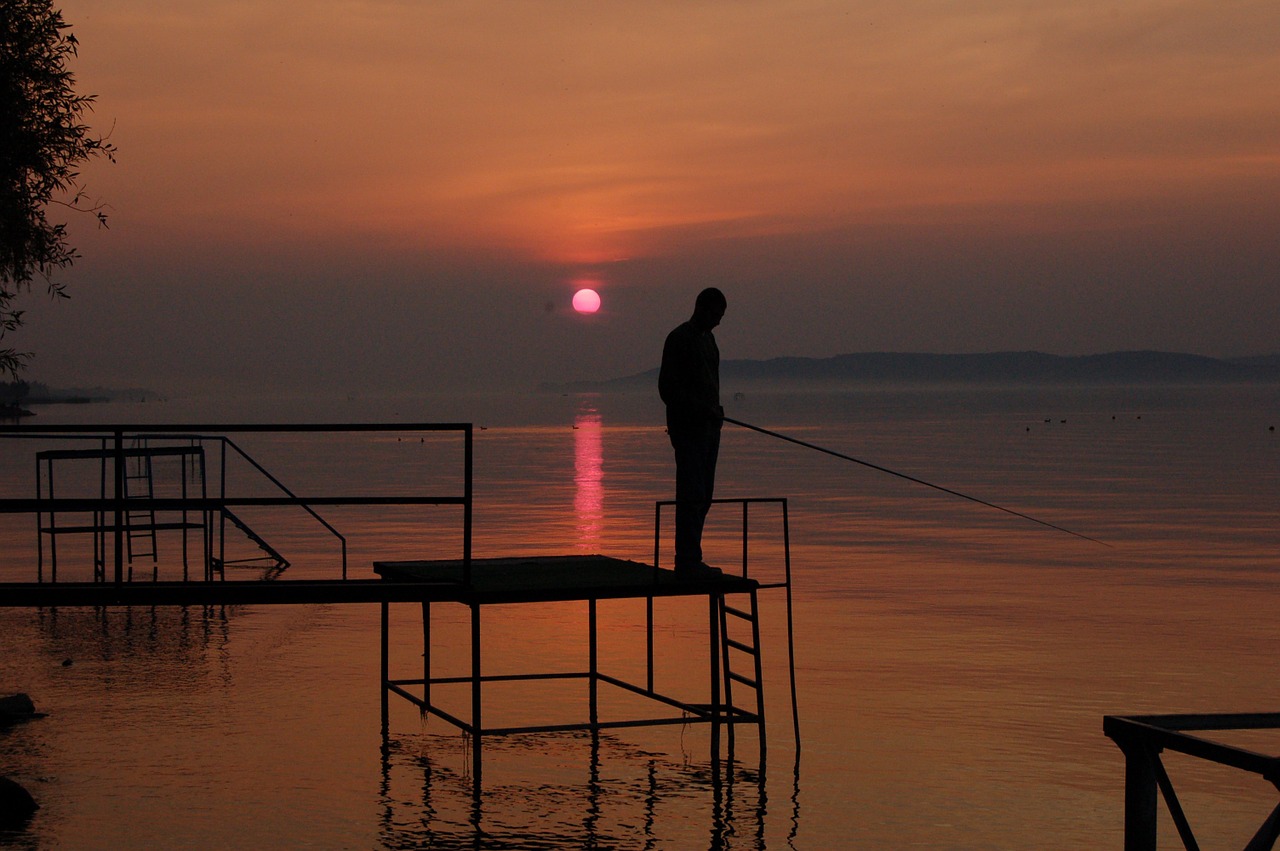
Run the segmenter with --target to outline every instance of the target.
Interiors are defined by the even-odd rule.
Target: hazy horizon
[[[79,42],[78,90],[99,96],[91,125],[110,134],[120,161],[84,169],[90,196],[109,204],[110,230],[73,218],[69,230],[82,258],[63,277],[72,299],[54,304],[38,291],[21,298],[28,324],[6,343],[37,354],[27,377],[53,385],[203,387],[212,392],[317,392],[514,387],[633,374],[655,365],[665,333],[688,316],[697,290],[717,284],[730,300],[718,337],[724,358],[819,357],[862,351],[974,352],[1036,350],[1066,355],[1154,349],[1224,357],[1274,353],[1280,334],[1280,154],[1280,114],[1274,100],[1280,21],[1265,2],[1107,4],[997,0],[951,8],[929,3],[488,4],[376,2],[164,5],[147,0],[104,5],[71,0],[61,4]],[[584,284],[601,292],[600,313],[579,317],[569,299]]]
[[[1280,381],[1280,352],[1222,359],[1181,352],[1128,351],[1065,356],[1035,351],[1012,352],[942,353],[932,352],[849,352],[821,359],[786,355],[760,359],[723,359],[722,382],[725,394],[748,389],[775,393],[920,387],[933,385],[989,387],[1021,384],[1053,386],[1085,385],[1174,386],[1224,384],[1272,385]],[[417,389],[372,386],[341,392],[335,388],[297,389],[283,394],[278,391],[205,385],[171,387],[52,384],[28,376],[32,388],[26,401],[35,404],[64,401],[187,401],[227,399],[358,403],[362,401],[426,398],[477,399],[510,399],[515,394],[561,394],[634,393],[647,387],[656,393],[657,363],[634,373],[570,381],[545,380],[518,386]],[[1247,369],[1249,375],[1233,371],[1231,367]]]

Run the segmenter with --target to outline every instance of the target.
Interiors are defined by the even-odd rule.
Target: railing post
[[[380,694],[381,730],[385,745],[385,740],[389,732],[389,603],[384,599],[380,604],[380,675],[381,683]]]
[[[422,713],[425,717],[430,710],[432,697],[431,686],[432,665],[431,660],[431,603],[425,600],[421,603],[422,615],[423,667],[423,703]]]
[[[790,690],[796,758],[798,767],[801,748],[801,738],[798,717],[798,697],[797,692],[795,647],[792,589],[788,502],[785,498],[781,500],[782,510],[786,612]]]
[[[720,633],[720,614],[724,596],[712,593],[708,595],[709,609],[709,650],[711,737],[711,757],[714,771],[718,777],[720,755],[721,713],[721,654],[723,650],[723,637]]]
[[[1125,757],[1124,851],[1157,851],[1157,779],[1154,761],[1159,753],[1137,738],[1126,737],[1117,741]]]
[[[482,788],[482,765],[483,723],[482,713],[483,701],[482,695],[481,628],[481,608],[479,603],[473,602],[470,604],[471,616],[471,700],[473,764],[473,793],[478,796]]]
[[[589,696],[589,718],[593,733],[599,733],[598,700],[598,635],[597,600],[593,598],[588,601],[588,620],[589,640],[588,644],[589,668],[588,686]]]
[[[655,687],[654,618],[654,599],[651,595],[646,598],[646,669],[647,675],[646,684],[649,691],[653,692]],[[655,505],[654,534],[653,581],[657,582],[660,559],[661,537],[661,519],[662,503],[658,501]]]
[[[216,550],[216,557],[220,566],[219,573],[224,581],[226,577],[226,513],[225,509],[227,496],[228,439],[224,434],[221,438],[221,450],[219,480],[218,523]],[[208,579],[212,580],[212,571]],[[209,570],[213,571],[211,562]]]
[[[42,497],[40,460],[37,452],[36,471],[36,489],[37,509],[36,513],[37,551],[37,581],[43,583],[43,541],[42,520],[43,512],[39,509]],[[96,549],[97,538],[95,533],[95,559],[97,555]],[[56,582],[56,572],[53,577]]]
[[[472,534],[473,512],[473,424],[467,423],[464,430],[464,495],[463,518],[463,584],[469,586],[471,581]]]
[[[125,463],[123,430],[117,429],[114,433],[114,517],[115,529],[114,548],[115,580],[116,584],[122,584],[124,572],[124,522],[125,518],[124,505]]]

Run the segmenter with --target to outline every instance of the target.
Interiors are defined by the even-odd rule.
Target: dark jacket
[[[666,406],[667,424],[669,430],[702,430],[720,427],[723,410],[720,405],[719,386],[719,352],[713,333],[709,330],[699,330],[690,320],[673,329],[665,340],[659,377],[659,393]]]

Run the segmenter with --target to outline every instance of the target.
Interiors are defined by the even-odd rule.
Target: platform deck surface
[[[508,602],[700,595],[743,592],[759,586],[755,581],[732,574],[716,577],[689,578],[652,565],[597,554],[471,559],[469,584],[462,585],[464,566],[462,560],[435,560],[374,562],[375,573],[392,582],[425,583],[451,589],[456,599],[465,602]]]
[[[290,580],[286,575],[273,580],[160,581],[0,583],[0,607],[302,604],[319,603],[423,602],[504,603],[708,595],[747,592],[759,586],[755,581],[734,575],[692,579],[646,564],[599,555],[573,555],[472,559],[470,583],[464,585],[462,560],[375,561],[376,579]]]

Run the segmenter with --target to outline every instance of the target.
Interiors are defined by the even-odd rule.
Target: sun
[[[592,314],[597,312],[601,306],[601,299],[598,293],[594,289],[588,288],[584,288],[578,290],[574,295],[572,301],[573,308],[580,314]]]

